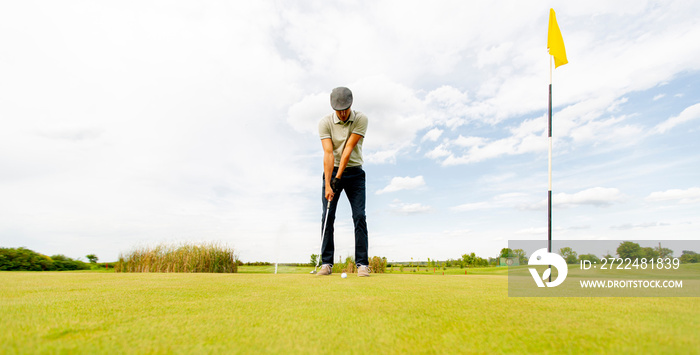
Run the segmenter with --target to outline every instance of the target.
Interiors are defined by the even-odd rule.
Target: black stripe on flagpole
[[[548,252],[552,252],[552,198],[552,192],[550,189],[548,192]]]
[[[548,110],[549,124],[548,131],[549,129],[548,136],[548,137],[552,138],[552,85],[550,82],[549,87],[549,106]]]

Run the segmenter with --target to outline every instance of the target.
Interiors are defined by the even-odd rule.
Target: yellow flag
[[[559,27],[557,23],[554,10],[550,9],[548,36],[547,46],[550,55],[554,56],[555,68],[568,63],[565,50],[564,43]]]

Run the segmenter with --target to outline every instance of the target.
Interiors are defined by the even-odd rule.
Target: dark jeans
[[[334,264],[334,223],[337,206],[340,198],[340,191],[344,191],[350,203],[352,211],[352,215],[354,223],[355,245],[355,261],[357,265],[368,265],[368,234],[365,211],[366,194],[365,181],[365,171],[360,167],[347,167],[344,171],[340,183],[341,190],[333,197],[329,211],[326,230],[322,244],[322,264]],[[323,213],[321,222],[323,227],[327,206],[327,201],[325,197],[325,175],[324,178],[322,192]],[[335,176],[338,168],[333,169],[333,176]]]

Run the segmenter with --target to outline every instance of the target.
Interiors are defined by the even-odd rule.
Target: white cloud
[[[670,190],[654,192],[645,198],[646,201],[653,202],[670,202],[677,201],[678,203],[685,204],[697,203],[700,202],[700,187],[692,187],[684,190],[682,189],[670,189]]]
[[[420,203],[396,203],[390,205],[391,210],[396,213],[403,214],[417,214],[430,212],[433,209],[429,206],[427,206]]]
[[[464,154],[458,155],[454,152],[441,162],[443,166],[451,166],[455,165],[473,163],[495,158],[505,155],[512,155],[541,150],[545,150],[547,140],[532,135],[524,137],[511,136],[506,138],[489,141],[477,139],[472,139],[471,142],[461,142],[457,141],[453,142],[455,145],[464,144],[472,144]]]
[[[446,149],[447,145],[445,144],[440,144],[440,145],[436,147],[432,150],[425,154],[426,157],[433,159],[437,159],[443,157],[448,156],[451,154],[449,150]]]
[[[377,191],[376,194],[381,194],[403,190],[410,190],[419,188],[425,186],[425,181],[423,176],[418,176],[414,177],[393,177],[389,185],[382,189]]]
[[[330,105],[330,92],[326,93],[318,93],[306,95],[299,101],[289,107],[287,122],[298,132],[303,133],[307,133],[318,136],[318,123],[322,117],[332,112]]]
[[[546,236],[548,232],[548,227],[532,227],[530,228],[526,228],[515,231],[515,234],[520,235],[531,235]],[[590,226],[573,226],[571,227],[554,227],[553,230],[555,232],[560,232],[581,230],[585,230],[590,229]]]
[[[631,224],[627,224],[612,226],[609,228],[616,230],[640,230],[655,227],[660,227],[667,226],[671,225],[669,223],[657,222],[645,222],[643,223]]]
[[[672,117],[663,122],[659,124],[655,127],[655,131],[659,133],[665,133],[676,126],[696,119],[700,118],[700,102],[684,109],[678,116]]]
[[[425,100],[426,109],[430,118],[434,124],[439,124],[444,125],[449,128],[454,129],[466,123],[469,119],[468,110],[469,99],[467,93],[450,86],[443,85],[427,94]]]
[[[616,188],[611,188],[595,187],[572,194],[560,193],[552,195],[553,205],[560,207],[570,207],[584,205],[590,205],[600,207],[605,207],[620,202],[624,199],[624,195]]]
[[[425,134],[421,141],[437,141],[437,140],[442,134],[443,132],[444,131],[438,128],[433,128]]]
[[[454,211],[461,212],[466,212],[470,211],[488,209],[495,208],[496,206],[489,202],[477,202],[473,203],[468,203],[459,205],[452,208]]]
[[[588,122],[577,127],[571,131],[570,136],[576,143],[593,142],[608,142],[612,144],[633,144],[644,136],[644,128],[640,126],[628,124],[622,124],[627,118],[625,115],[620,117],[616,117]]]
[[[460,229],[458,230],[447,230],[443,231],[443,235],[454,238],[463,238],[470,235],[473,231],[469,229]]]
[[[481,137],[465,137],[461,135],[456,139],[452,142],[452,143],[458,146],[472,148],[470,147],[475,147],[482,146],[486,143],[486,139]]]
[[[452,207],[453,211],[461,212],[490,209],[499,208],[518,208],[529,200],[529,195],[519,192],[513,192],[509,193],[505,193],[494,196],[490,200],[463,204]]]
[[[396,149],[384,150],[371,152],[363,153],[365,162],[375,164],[382,164],[389,163],[393,164],[396,163],[396,157],[401,149],[397,148]]]
[[[548,231],[547,227],[534,227],[530,228],[527,228],[516,231],[515,234],[520,235],[538,235],[540,236],[545,235],[549,232]]]
[[[626,198],[618,189],[612,188],[594,187],[573,194],[561,193],[553,194],[552,199],[552,203],[553,207],[567,208],[588,205],[598,207],[607,207],[617,203],[623,202]],[[548,208],[546,199],[534,204],[522,204],[518,207],[524,210],[540,210]]]

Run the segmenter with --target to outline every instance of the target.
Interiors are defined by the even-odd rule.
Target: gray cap
[[[345,87],[338,87],[333,89],[330,96],[330,100],[332,108],[337,111],[342,111],[348,109],[352,105],[353,99],[351,90]]]

